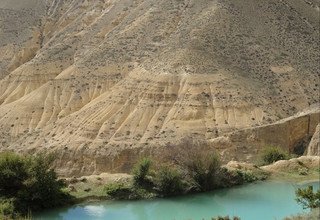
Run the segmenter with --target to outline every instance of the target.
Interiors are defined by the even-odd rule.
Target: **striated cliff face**
[[[225,134],[222,136],[211,140],[212,145],[216,147],[221,154],[224,161],[236,160],[237,161],[257,162],[259,154],[266,146],[278,146],[284,149],[285,151],[299,155],[305,153],[309,156],[319,155],[316,149],[317,129],[317,125],[320,121],[320,108],[316,108],[293,116],[276,122],[271,124],[239,130]],[[312,137],[312,142],[309,141]]]
[[[234,131],[258,127],[259,136],[269,140],[277,136],[277,143],[290,148],[295,147],[296,139],[288,137],[284,130],[268,133],[268,125],[319,103],[319,43],[318,39],[319,25],[319,0],[273,0],[261,1],[251,0],[243,1],[221,0],[56,0],[0,0],[0,150],[12,150],[24,153],[47,152],[56,152],[59,158],[57,166],[63,174],[88,174],[106,171],[127,171],[133,162],[141,153],[148,154],[155,151],[156,147],[177,142],[185,136],[210,141]],[[265,142],[253,143],[249,150],[234,151],[236,144],[225,145],[225,158],[235,158],[250,159],[250,155]],[[299,126],[294,128],[294,132],[299,132]],[[281,143],[281,135],[287,136]],[[311,135],[302,128],[304,134]],[[265,131],[259,126],[266,126]]]
[[[320,124],[318,124],[315,131],[313,136],[308,146],[306,153],[307,156],[314,156],[312,155],[320,156]]]

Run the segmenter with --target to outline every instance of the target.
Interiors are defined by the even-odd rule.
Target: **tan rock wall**
[[[320,156],[320,124],[318,124],[314,133],[311,140],[309,145],[308,146],[306,153],[307,156]]]

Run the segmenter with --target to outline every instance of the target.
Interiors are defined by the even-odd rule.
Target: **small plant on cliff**
[[[135,166],[132,173],[133,173],[133,178],[135,187],[136,186],[140,186],[144,187],[151,184],[151,182],[147,177],[148,173],[149,175],[151,164],[151,160],[148,158],[144,158],[140,160]]]
[[[302,189],[300,188],[296,190],[296,201],[303,206],[304,209],[310,208],[312,209],[319,208],[320,206],[320,189],[315,192],[313,192],[313,187],[311,186],[306,187],[308,188]]]
[[[280,160],[285,160],[289,158],[289,156],[285,151],[278,147],[270,146],[272,147],[269,147],[265,148],[263,152],[261,157],[264,164],[270,164]]]

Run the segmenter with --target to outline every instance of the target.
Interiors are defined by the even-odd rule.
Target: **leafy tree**
[[[0,160],[0,196],[5,196],[7,197],[14,196],[17,192],[18,191],[23,188],[23,184],[24,182],[28,177],[28,173],[26,163],[26,159],[21,156],[18,155],[11,152],[5,152],[0,154]]]
[[[39,210],[64,204],[71,201],[71,196],[62,190],[65,186],[64,182],[58,179],[56,173],[51,167],[52,163],[54,159],[52,155],[48,156],[41,155],[24,157],[13,153],[6,152],[4,153],[0,153],[0,200],[3,214],[8,216],[8,212],[25,214],[31,211]],[[14,207],[13,210],[10,208]]]
[[[303,206],[304,209],[311,208],[311,209],[318,208],[320,207],[320,189],[315,192],[313,192],[313,186],[308,186],[307,188],[303,189],[300,188],[296,190],[296,201]]]
[[[39,210],[53,207],[61,205],[67,202],[71,197],[66,193],[62,189],[66,186],[64,182],[58,179],[56,173],[51,167],[51,166],[55,158],[51,155],[49,156],[39,155],[32,158],[32,159],[28,168],[29,177],[24,183],[25,187],[19,192],[18,197],[20,200],[21,205],[28,209],[31,207],[32,210]]]

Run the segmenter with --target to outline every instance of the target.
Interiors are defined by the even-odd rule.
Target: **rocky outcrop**
[[[252,162],[257,162],[259,154],[266,146],[275,146],[283,148],[286,152],[301,155],[308,151],[307,148],[312,135],[315,133],[317,125],[320,121],[320,112],[319,108],[315,108],[315,109],[299,114],[269,125],[245,129],[240,130],[226,134],[218,138],[211,140],[211,144],[217,148],[220,151],[224,161],[228,161],[232,160]]]
[[[315,131],[313,136],[308,146],[306,153],[306,155],[311,156],[320,156],[320,124],[318,124]]]
[[[304,174],[302,172],[306,171],[306,172],[310,169],[318,169],[319,167],[320,161],[320,157],[318,156],[301,156],[301,157],[288,160],[281,160],[274,163],[273,164],[261,167],[264,170],[271,172],[282,172],[293,173],[297,173],[301,172],[301,176],[302,175]]]

